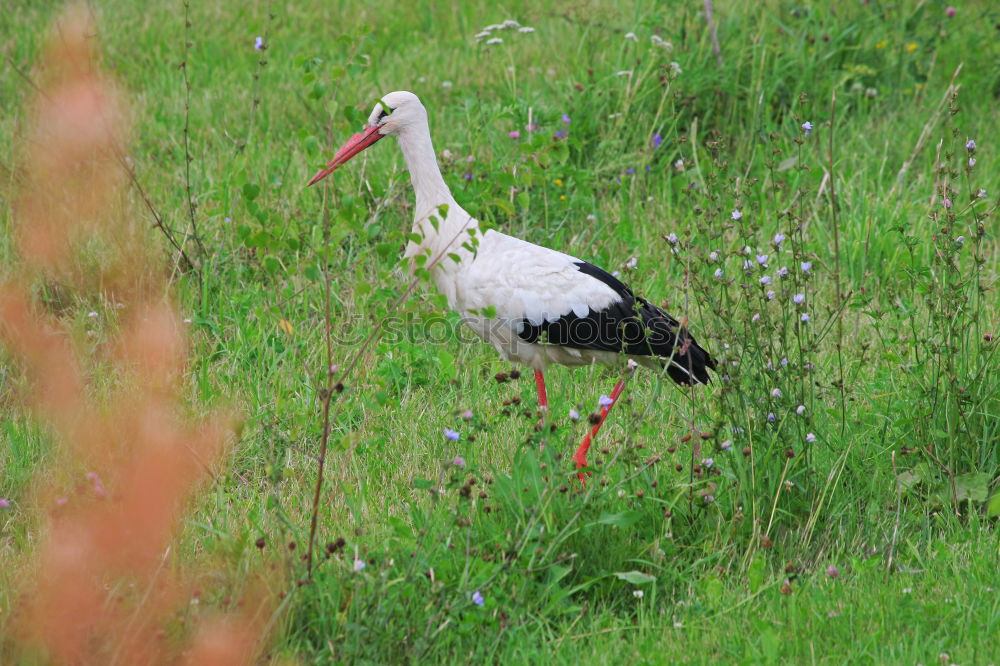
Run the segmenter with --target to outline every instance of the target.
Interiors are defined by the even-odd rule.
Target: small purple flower
[[[767,421],[770,423],[775,423],[776,419],[776,415],[772,412],[767,414]]]
[[[798,293],[793,296],[793,302],[797,305],[802,305],[805,301],[805,295],[801,293]]]
[[[724,440],[720,445],[720,449],[724,451],[731,451],[733,448],[733,444],[732,440]]]
[[[800,415],[800,416],[805,413],[806,409],[805,405],[801,404],[796,408],[796,414]]]
[[[353,564],[353,568],[355,572],[360,572],[366,567],[366,563],[361,559],[355,558]]]
[[[0,498],[0,509],[6,509],[10,508],[11,504],[9,500],[5,498],[1,497]]]
[[[801,268],[802,272],[807,274],[810,273],[812,267],[812,263],[810,262],[802,262],[801,264]]]
[[[722,268],[717,268],[714,273],[714,277],[717,279],[721,279],[722,278],[724,273]]]
[[[961,236],[956,237],[954,241],[956,244],[960,246],[964,244],[965,240],[964,236],[960,235]]]
[[[762,266],[766,266],[769,256],[770,255],[764,254],[762,255],[757,255],[756,257],[757,263],[761,265]]]
[[[232,218],[230,217],[226,217],[224,221],[226,224],[230,224],[232,222]]]
[[[734,209],[731,213],[731,219],[737,221],[741,219],[743,215],[741,211],[737,209]]]
[[[634,175],[636,171],[635,172],[635,168],[630,168],[632,167],[625,169],[625,173],[628,175]]]
[[[528,132],[533,133],[538,132],[540,128],[539,127],[536,123],[530,123],[525,126],[525,128]]]
[[[709,260],[712,262],[718,261],[719,255],[717,251],[712,251],[709,255]]]
[[[658,148],[662,143],[662,136],[659,134],[654,134],[651,142],[653,148]]]
[[[485,602],[484,598],[478,590],[473,593],[472,598],[473,603],[480,607],[484,606],[484,602]]]
[[[106,496],[106,491],[99,476],[94,472],[88,472],[86,475],[87,480],[91,482],[93,491],[96,496],[102,498]]]
[[[466,172],[463,176],[464,179],[469,180],[473,179],[473,174],[470,172]]]
[[[751,322],[753,323],[757,323],[760,319],[760,315],[759,313],[755,313],[751,318]]]
[[[714,464],[714,459],[712,458],[705,458],[701,460],[701,462],[706,468],[711,468]]]
[[[459,468],[466,468],[466,462],[464,458],[456,455],[453,459],[451,464]]]
[[[975,166],[976,162],[976,158],[974,157],[969,157],[968,162],[968,164],[970,168]]]
[[[262,36],[257,36],[255,40],[254,47],[255,50],[260,51],[264,49],[264,40]]]
[[[771,392],[771,397],[773,398],[777,398],[781,397],[782,393],[780,389],[781,388],[774,388]]]
[[[568,131],[564,130],[560,130],[556,132],[555,131],[554,138],[558,139],[561,138],[568,136]]]
[[[805,440],[808,443],[815,443],[816,441],[816,437],[814,433],[811,432],[806,435]]]
[[[603,407],[610,407],[615,401],[608,396],[602,395],[599,399],[599,405]]]
[[[976,149],[976,141],[971,139],[967,141],[966,146],[967,150],[972,151]]]
[[[705,504],[710,504],[714,502],[715,500],[714,496],[710,494],[703,496],[703,500]]]
[[[807,121],[800,126],[804,130],[805,136],[809,136],[810,133],[814,127],[812,123]]]
[[[780,364],[783,368],[784,367],[788,365],[788,359],[786,358],[782,358],[780,362]]]
[[[977,193],[977,198],[984,198],[986,197],[986,193],[985,189],[981,188],[980,188]]]
[[[516,130],[515,130],[508,132],[508,137],[512,139],[519,139],[521,135],[520,131]]]
[[[776,297],[776,293],[772,290],[767,290],[766,295],[767,300],[772,300]]]
[[[788,271],[787,267],[783,266],[776,271],[778,277],[782,278],[788,275]]]
[[[839,577],[839,571],[837,567],[831,564],[826,569],[826,575],[831,578],[835,579]],[[948,8],[952,10],[954,8]]]
[[[773,242],[776,246],[780,246],[786,239],[785,235],[779,232],[773,237]]]
[[[460,438],[460,432],[446,428],[444,430],[444,436],[449,440],[454,441],[458,441]]]
[[[767,275],[763,275],[759,280],[760,284],[763,285],[769,285],[771,282],[771,278]]]
[[[810,315],[807,313],[803,313],[801,316],[801,321],[804,323],[808,323],[810,320]]]
[[[569,411],[569,418],[573,421],[578,421],[580,417],[580,415],[578,411],[574,409],[571,408]]]
[[[942,203],[946,209],[950,209],[952,206],[952,201],[948,198],[944,198]]]
[[[570,117],[566,114],[562,114],[561,118],[562,122],[566,125],[570,125],[571,121]]]
[[[667,235],[666,240],[672,245],[676,245],[678,242],[678,238],[676,234],[672,232],[671,233]]]
[[[749,271],[753,269],[754,265],[753,261],[748,259],[744,260],[743,267],[744,271]]]
[[[461,416],[463,420],[467,421],[471,420],[474,416],[472,410],[464,410],[466,411],[462,412]]]
[[[948,6],[945,11],[946,15],[948,18],[952,18],[956,15],[957,11],[955,7],[953,6]]]

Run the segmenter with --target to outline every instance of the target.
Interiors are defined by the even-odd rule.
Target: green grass
[[[124,86],[133,114],[132,160],[150,199],[180,239],[188,233],[187,189],[194,195],[204,254],[188,236],[184,246],[200,269],[174,272],[172,286],[193,333],[187,409],[195,416],[217,405],[235,405],[245,422],[225,468],[188,511],[175,558],[204,577],[203,608],[214,609],[270,563],[285,563],[269,580],[276,608],[270,654],[312,663],[468,662],[539,663],[939,663],[988,663],[995,658],[1000,606],[995,523],[1000,435],[996,215],[1000,13],[988,2],[962,4],[950,20],[943,2],[860,3],[720,2],[715,10],[724,65],[717,66],[699,3],[425,3],[255,3],[246,8],[211,0],[192,3],[186,34],[183,3],[94,2],[104,66]],[[568,456],[587,426],[567,418],[571,407],[586,415],[617,378],[611,370],[553,368],[548,374],[554,431],[536,431],[531,377],[500,384],[492,376],[510,370],[487,345],[469,340],[428,284],[410,294],[398,263],[412,213],[408,179],[398,149],[385,141],[317,188],[303,188],[316,167],[359,125],[382,92],[414,90],[426,104],[445,176],[459,201],[487,225],[619,270],[636,291],[690,319],[693,332],[725,365],[727,380],[686,392],[645,371],[635,375],[597,442],[597,471],[584,491],[573,480]],[[32,68],[58,3],[16,2],[0,16],[6,62],[0,73],[2,182],[0,196],[0,275],[16,273],[11,210],[30,101]],[[30,559],[38,510],[26,504],[32,482],[52,458],[50,441],[17,401],[22,380],[14,364],[0,365],[0,495],[13,503],[0,513],[0,559]],[[331,280],[335,364],[361,360],[336,399],[318,533],[320,545],[344,538],[347,545],[321,564],[311,585],[299,586],[321,435],[326,330],[324,274]],[[115,309],[97,292],[77,294],[61,315],[100,340],[115,324]],[[743,266],[742,246],[768,255],[775,300]],[[474,33],[512,17],[536,32],[504,32],[502,46],[475,44]],[[0,568],[0,618],[17,611],[17,568]],[[185,178],[183,61],[190,81],[191,179]],[[389,314],[395,328],[362,353],[360,342]],[[705,434],[698,469],[687,436],[692,425]],[[136,192],[128,192],[136,224],[152,223]],[[572,118],[567,139],[552,140],[564,112]],[[949,81],[961,63],[958,97],[946,98]],[[672,54],[650,44],[653,33],[674,44]],[[968,169],[968,138],[977,140],[976,167]],[[148,235],[177,264],[163,236]],[[461,430],[460,442],[444,439],[445,427]],[[253,51],[255,36],[266,35],[267,51]],[[788,236],[779,252],[770,242],[778,231]],[[447,464],[457,454],[468,462],[464,471]],[[543,131],[529,137],[528,115]]]

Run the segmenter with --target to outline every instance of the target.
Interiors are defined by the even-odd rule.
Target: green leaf
[[[492,202],[493,206],[494,206],[500,209],[510,216],[514,215],[514,208],[508,200],[499,198],[495,198]]]
[[[488,319],[492,319],[496,318],[497,314],[496,306],[490,305],[481,309],[482,316]]]
[[[280,271],[282,267],[281,263],[278,258],[272,255],[266,255],[262,261],[262,265],[267,272],[273,275]]]
[[[724,590],[723,582],[717,576],[712,576],[703,580],[700,585],[702,594],[710,606],[714,607],[718,605],[722,597]]]
[[[630,526],[638,522],[643,515],[637,511],[624,511],[624,512],[613,514],[606,513],[601,515],[597,522],[601,524],[605,524],[620,527],[625,527]]]
[[[988,518],[994,518],[1000,516],[1000,491],[991,497],[988,503],[986,513]]]
[[[989,475],[982,472],[973,472],[956,476],[954,480],[957,497],[959,501],[968,500],[981,503],[986,501],[988,495]]]
[[[418,489],[423,490],[430,489],[434,484],[429,480],[424,479],[415,477],[413,480],[413,486]]]
[[[248,183],[243,186],[242,191],[245,198],[249,201],[253,201],[259,196],[260,192],[260,186],[252,183]]]
[[[642,585],[651,583],[656,581],[656,577],[636,570],[625,572],[617,572],[614,574],[617,578],[634,585]]]
[[[747,571],[747,575],[749,586],[749,590],[751,594],[756,594],[762,587],[764,583],[766,575],[766,564],[764,558],[758,554],[750,564]]]

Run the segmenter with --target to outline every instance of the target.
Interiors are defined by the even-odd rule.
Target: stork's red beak
[[[313,177],[307,185],[310,186],[321,180],[362,151],[386,136],[379,134],[379,126],[368,126],[361,132],[355,134],[338,150],[333,159],[328,163],[326,168],[319,170]]]

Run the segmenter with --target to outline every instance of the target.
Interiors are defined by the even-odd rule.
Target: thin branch
[[[185,155],[185,181],[188,210],[192,234],[201,256],[206,256],[206,250],[202,242],[197,225],[195,211],[196,206],[191,186],[191,165],[192,159],[190,151],[190,97],[191,87],[188,74],[189,49],[191,45],[190,38],[191,22],[189,16],[189,2],[185,0],[184,5],[185,19],[184,46],[184,61],[179,65],[182,71],[185,91],[184,114],[184,126],[183,130]]]
[[[831,222],[833,227],[834,251],[835,306],[837,311],[837,342],[836,346],[839,377],[838,382],[840,395],[841,417],[840,434],[843,438],[846,428],[846,389],[844,381],[844,370],[842,349],[843,341],[843,313],[842,302],[843,298],[841,282],[841,266],[839,228],[837,216],[838,204],[836,198],[834,160],[836,109],[836,92],[833,91],[831,101],[831,119],[829,139],[829,177],[831,217]]]
[[[172,245],[189,268],[197,271],[197,266],[187,255],[170,230],[165,226],[163,219],[139,181],[134,169],[117,141],[113,140],[111,145],[116,158],[128,177],[131,185],[135,188],[154,220],[154,227],[159,228],[168,241]],[[50,100],[49,96],[32,80],[30,76],[20,68],[9,54],[6,58],[12,69],[39,95]]]

